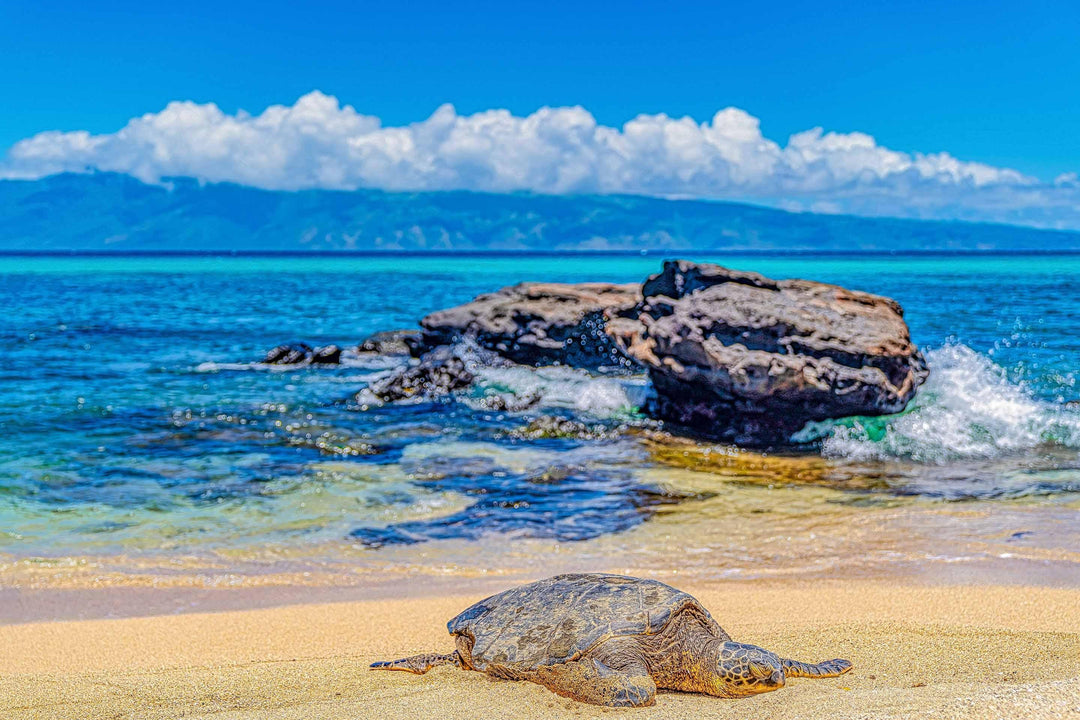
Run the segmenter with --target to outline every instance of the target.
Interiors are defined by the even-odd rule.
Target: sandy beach
[[[833,680],[793,680],[781,691],[736,701],[665,692],[652,709],[614,711],[578,704],[529,683],[495,681],[476,673],[441,667],[424,676],[368,671],[370,661],[452,647],[443,622],[485,593],[451,594],[134,618],[14,624],[0,627],[0,716],[7,718],[415,718],[578,718],[622,715],[642,718],[723,717],[755,718],[952,717],[1080,717],[1080,590],[1013,586],[929,586],[878,580],[687,585],[735,638],[812,662],[841,655],[855,662],[854,672]]]

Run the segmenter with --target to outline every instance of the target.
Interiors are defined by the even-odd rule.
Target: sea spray
[[[875,418],[855,418],[813,425],[800,433],[799,440],[822,439],[822,453],[829,458],[856,460],[879,460],[900,459],[928,463],[943,463],[955,460],[999,457],[1047,446],[1080,449],[1080,412],[1038,399],[1024,382],[1011,380],[1006,370],[987,357],[962,344],[949,344],[926,353],[931,371],[930,378],[907,411],[898,415]]]

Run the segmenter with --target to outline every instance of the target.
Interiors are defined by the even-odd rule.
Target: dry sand
[[[481,596],[476,594],[294,606],[244,611],[0,626],[0,718],[257,718],[261,719],[382,718],[494,719],[499,718],[820,718],[895,717],[1080,718],[1080,590],[997,586],[918,586],[889,580],[810,583],[805,582],[687,585],[736,639],[760,644],[782,654],[813,662],[838,656],[853,660],[854,672],[831,680],[795,679],[781,691],[735,701],[680,694],[661,694],[655,707],[641,710],[608,710],[575,703],[528,683],[498,681],[445,666],[422,676],[366,670],[370,662],[422,651],[450,649],[444,621]]]

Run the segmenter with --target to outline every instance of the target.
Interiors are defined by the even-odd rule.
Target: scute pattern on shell
[[[510,672],[526,672],[575,660],[601,642],[614,637],[657,634],[674,617],[691,605],[706,617],[719,637],[727,635],[692,596],[660,582],[617,575],[569,574],[553,577],[503,592],[476,603],[448,623],[449,633],[471,641],[470,664],[479,671],[504,669]]]

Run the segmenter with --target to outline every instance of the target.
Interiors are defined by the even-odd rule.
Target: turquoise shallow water
[[[413,326],[423,314],[518,280],[639,281],[660,266],[654,257],[392,258],[254,257],[48,258],[0,257],[0,330],[7,356],[0,369],[0,552],[19,559],[119,553],[191,554],[342,543],[376,554],[389,547],[496,536],[573,541],[627,531],[686,501],[688,496],[658,482],[655,464],[638,442],[614,431],[637,418],[634,407],[645,392],[644,378],[603,379],[564,369],[491,371],[462,402],[361,410],[346,400],[396,361],[374,358],[342,368],[272,371],[247,365],[283,340],[350,345],[375,331]],[[722,257],[713,260],[776,277],[807,277],[892,296],[901,302],[916,342],[928,352],[933,376],[913,407],[903,416],[835,423],[805,430],[810,454],[877,479],[855,490],[836,479],[841,491],[883,497],[917,497],[932,503],[1030,501],[1058,506],[1080,495],[1080,363],[1080,256],[878,256]],[[519,430],[540,413],[579,418],[603,431],[601,439],[527,439]],[[486,411],[479,399],[491,392],[542,394],[541,408],[524,415]]]

